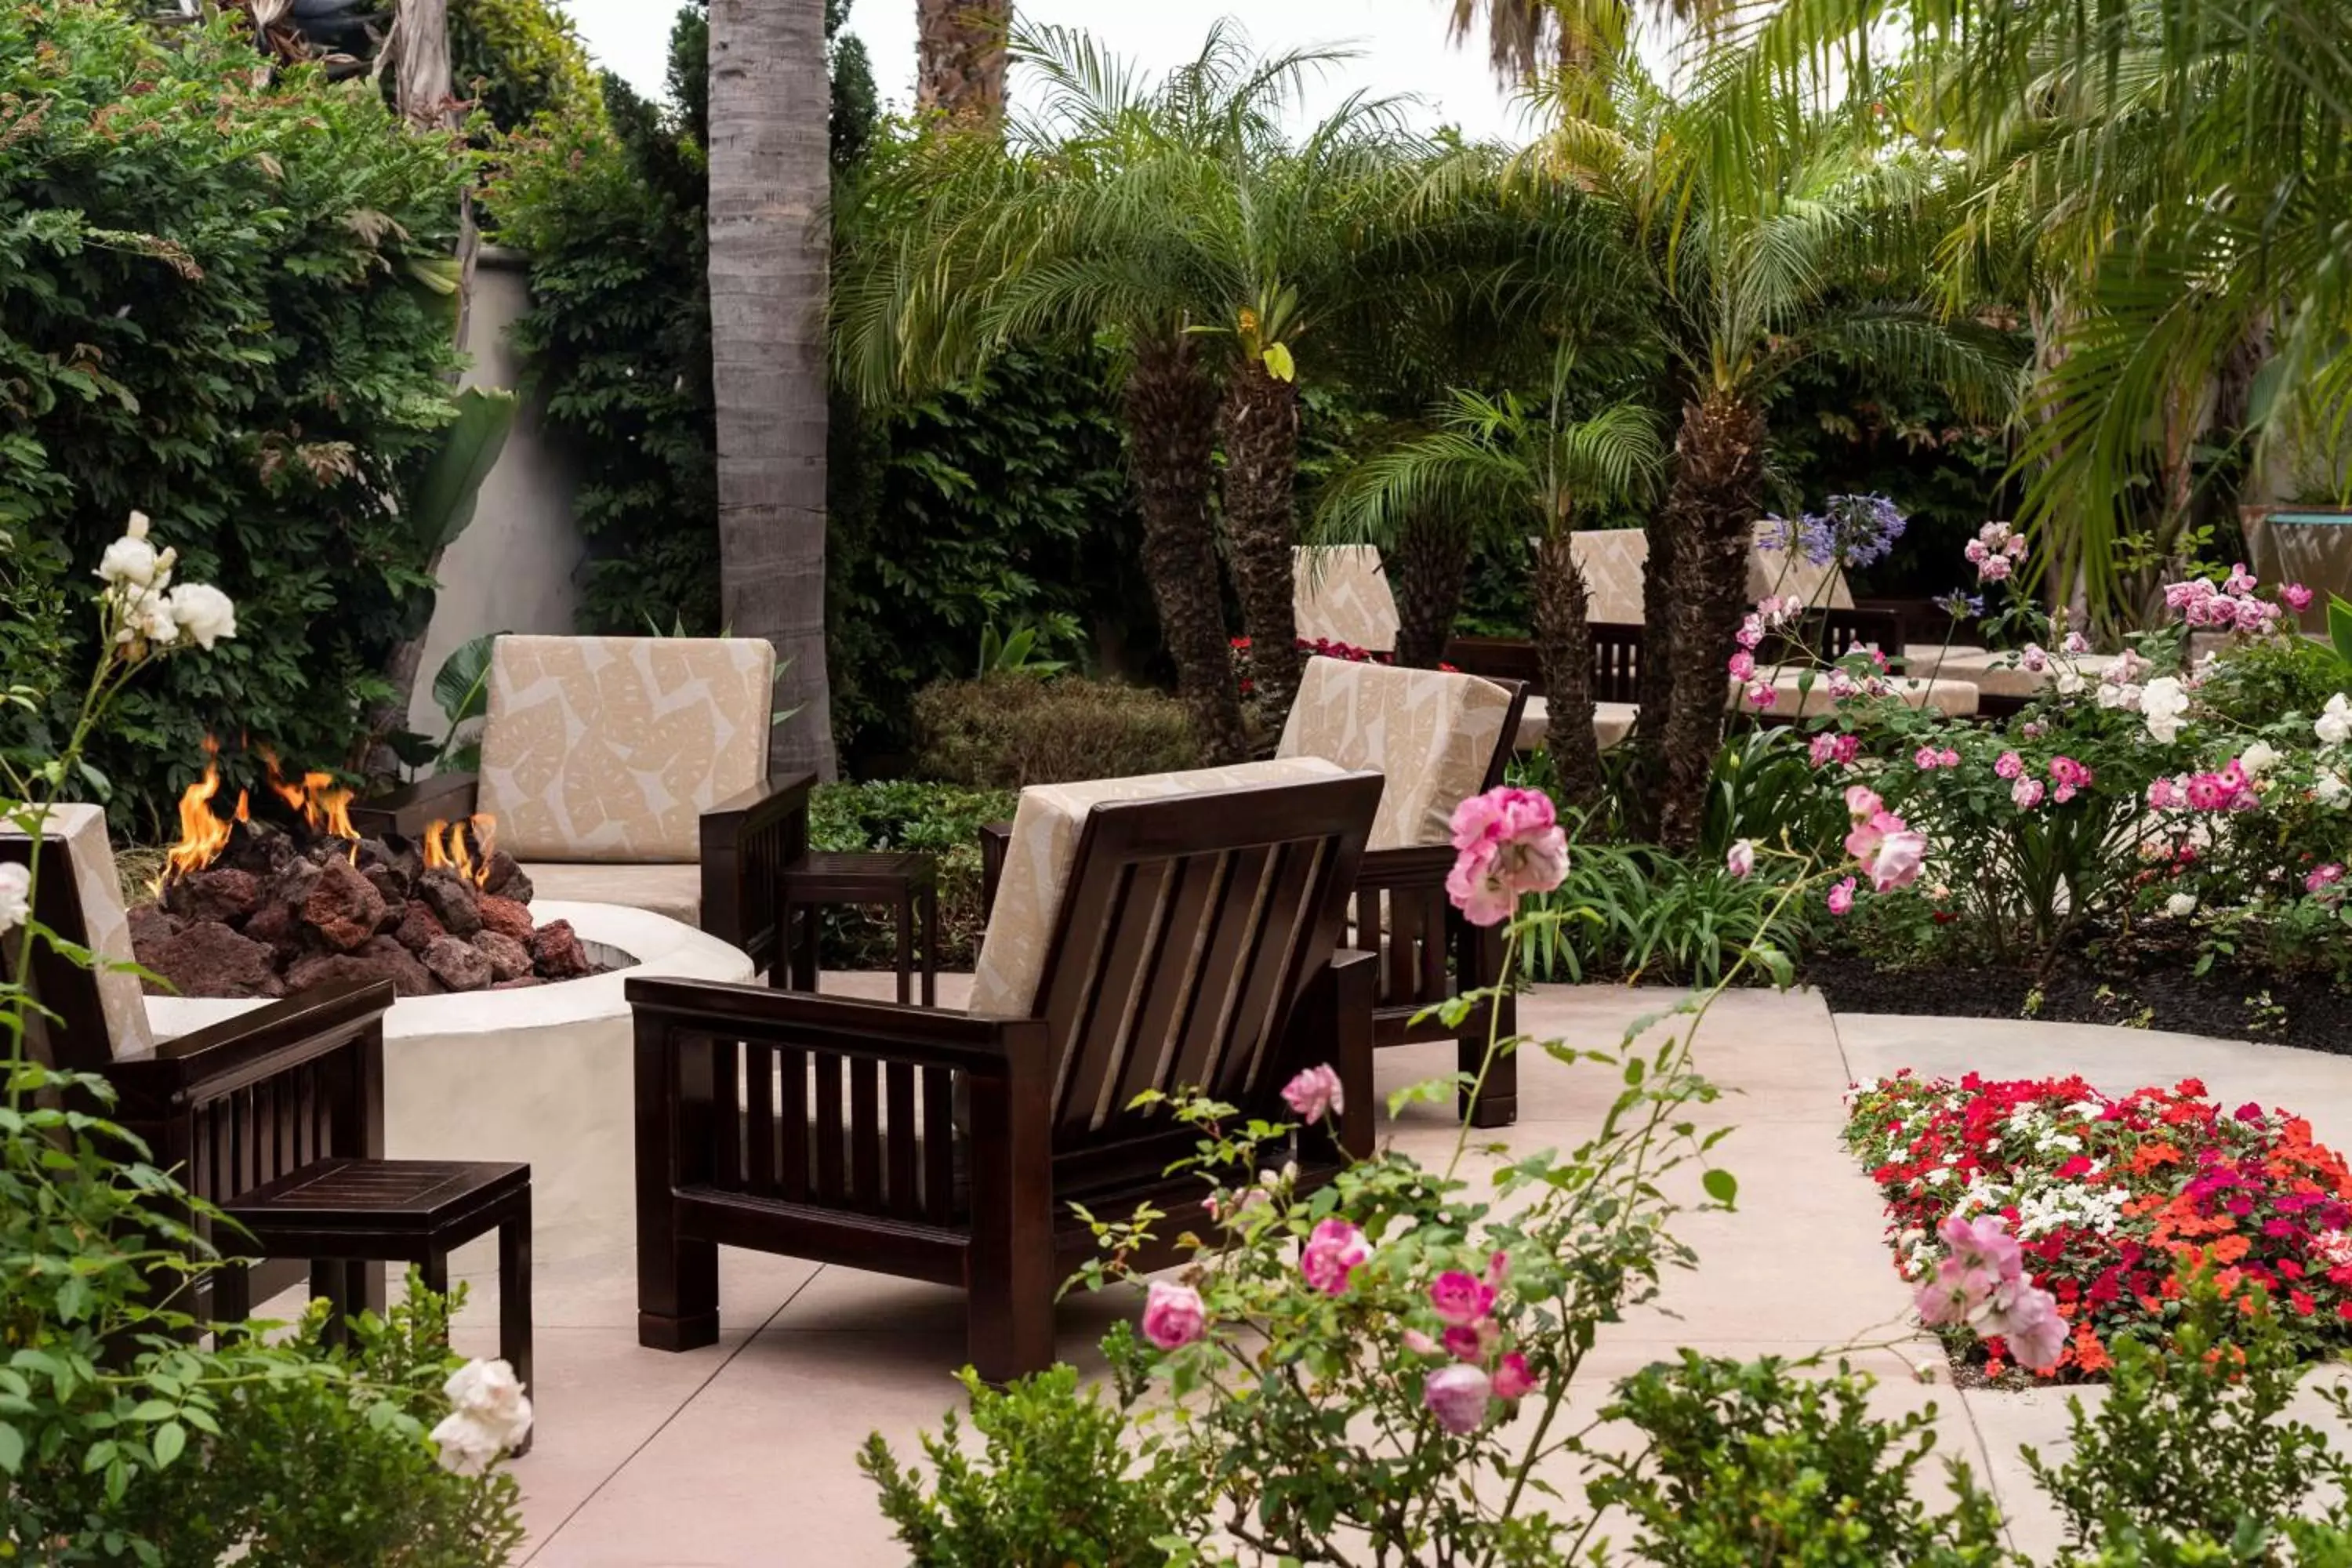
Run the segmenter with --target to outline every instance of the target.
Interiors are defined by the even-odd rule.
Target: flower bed
[[[1845,1138],[1885,1194],[1898,1273],[1915,1285],[1926,1279],[1942,1257],[1937,1236],[1946,1220],[2000,1216],[2021,1247],[2032,1279],[2053,1294],[2069,1326],[2063,1352],[2049,1376],[2076,1382],[2105,1372],[2116,1338],[2160,1331],[2180,1316],[2180,1267],[2210,1266],[2221,1290],[2248,1310],[2257,1289],[2274,1298],[2287,1335],[2305,1354],[2333,1353],[2352,1343],[2352,1173],[2337,1152],[2315,1142],[2307,1121],[2251,1103],[2229,1110],[2210,1100],[2196,1079],[2111,1100],[2077,1077],[2033,1080],[1922,1080],[1905,1073],[1854,1090]],[[1946,1335],[1959,1363],[1998,1379],[2016,1360],[2006,1343],[1958,1327]]]

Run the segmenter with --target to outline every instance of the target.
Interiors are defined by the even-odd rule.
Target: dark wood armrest
[[[996,892],[1009,850],[1013,824],[1008,821],[982,825],[978,831],[982,858],[982,912],[983,921],[992,910]]]
[[[1358,892],[1370,892],[1393,889],[1443,887],[1459,856],[1450,845],[1408,847],[1366,851],[1362,858],[1356,883]]]
[[[1540,689],[1541,671],[1532,640],[1488,637],[1457,637],[1447,641],[1443,661],[1464,673],[1527,683],[1531,689]]]
[[[778,972],[786,962],[787,933],[781,927],[777,881],[783,871],[808,852],[808,806],[815,775],[804,773],[759,784],[703,813],[699,825],[702,930],[751,954],[757,971]]]
[[[474,773],[446,773],[421,780],[351,807],[350,815],[353,826],[364,837],[380,838],[394,835],[410,838],[421,837],[425,827],[433,822],[462,820],[473,815],[477,808],[478,778]]]
[[[179,1107],[215,1099],[331,1054],[378,1030],[395,996],[391,983],[352,981],[318,988],[163,1044],[152,1058],[115,1064],[107,1073],[125,1098],[149,1107]]]
[[[712,1030],[726,1038],[754,1040],[801,1049],[946,1068],[986,1077],[1004,1078],[1013,1058],[1027,1051],[1041,1058],[1047,1044],[1044,1020],[984,1018],[956,1011],[704,981],[632,979],[624,992],[634,1011],[645,1017]]]

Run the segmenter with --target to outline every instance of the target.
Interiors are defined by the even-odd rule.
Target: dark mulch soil
[[[2217,966],[2202,976],[2194,973],[2192,956],[2152,950],[2121,962],[2112,954],[2095,963],[2079,954],[2063,957],[2047,979],[2038,982],[2031,967],[1886,966],[1861,954],[1817,954],[1805,961],[1802,979],[1821,990],[1832,1012],[2016,1018],[2116,1025],[2273,1043],[2352,1056],[2352,994],[2336,988],[2323,976],[2271,976]]]

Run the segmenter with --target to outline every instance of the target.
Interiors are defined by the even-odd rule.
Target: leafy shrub
[[[422,568],[431,553],[398,505],[455,414],[443,377],[456,369],[446,276],[461,170],[446,138],[410,134],[374,96],[333,87],[314,68],[264,75],[248,37],[226,18],[156,37],[128,6],[33,0],[0,9],[0,382],[9,419],[0,440],[0,532],[65,548],[44,566],[17,554],[1,621],[16,617],[19,593],[50,594],[68,561],[92,563],[134,508],[151,511],[179,544],[187,576],[215,582],[237,602],[240,636],[212,659],[178,665],[128,696],[89,762],[114,783],[119,817],[152,829],[198,763],[206,730],[241,731],[305,761],[341,760],[387,687],[376,671],[431,608]],[[77,701],[95,652],[79,632],[68,658],[8,672]],[[56,740],[59,708],[11,715],[0,743],[33,750]]]
[[[1609,980],[1714,985],[1767,931],[1777,930],[1792,938],[1801,933],[1806,910],[1793,900],[1781,908],[1788,890],[1770,868],[1786,863],[1766,856],[1749,879],[1734,878],[1717,862],[1685,860],[1654,847],[1598,842],[1580,836],[1571,841],[1567,878],[1554,893],[1531,896],[1517,960],[1518,972],[1532,981],[1579,984]]]
[[[931,854],[940,859],[940,963],[948,970],[970,970],[975,961],[987,914],[982,897],[979,831],[986,824],[1009,820],[1018,801],[1012,792],[907,781],[820,785],[811,799],[811,847],[824,851],[908,850]],[[828,911],[820,959],[828,968],[878,969],[890,967],[895,949],[895,928],[886,915],[872,910],[840,909]]]
[[[1999,1519],[1990,1496],[1975,1486],[1964,1463],[1949,1459],[1945,1468],[1956,1501],[1945,1514],[1930,1515],[1912,1490],[1936,1444],[1933,1406],[1886,1422],[1871,1415],[1867,1398],[1875,1380],[1840,1363],[1833,1376],[1822,1379],[1776,1357],[1743,1363],[1684,1350],[1679,1363],[1656,1364],[1619,1384],[1603,1418],[1625,1421],[1648,1440],[1633,1457],[1604,1457],[1605,1475],[1588,1489],[1594,1506],[1622,1508],[1639,1531],[1631,1549],[1637,1560],[1668,1568],[1767,1568],[1839,1564],[1948,1568],[2004,1562]]]
[[[950,1411],[939,1436],[925,1435],[921,1443],[937,1473],[927,1489],[921,1472],[901,1466],[878,1433],[869,1436],[857,1463],[880,1489],[880,1506],[918,1568],[1151,1568],[1169,1559],[1161,1542],[1198,1518],[1199,1509],[1178,1470],[1156,1444],[1147,1440],[1129,1453],[1122,1415],[1092,1389],[1081,1392],[1073,1368],[1059,1365],[995,1392],[968,1369],[961,1375],[971,1400],[971,1425],[984,1442],[977,1461],[960,1447],[960,1422]]]
[[[1066,677],[1046,680],[1015,675],[938,683],[919,693],[914,703],[919,742],[919,768],[926,776],[972,786],[1004,788],[1181,770],[1200,765],[1200,753],[1184,705],[1166,694],[1116,682]]]
[[[453,82],[459,97],[471,97],[499,129],[515,129],[542,115],[589,122],[602,121],[605,113],[598,78],[571,18],[546,0],[452,0],[447,12]]]

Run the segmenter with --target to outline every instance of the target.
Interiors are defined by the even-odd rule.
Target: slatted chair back
[[[1379,774],[1359,773],[1272,787],[1099,805],[1088,817],[1038,994],[1055,1069],[1049,1115],[1057,1162],[1100,1170],[1139,1140],[1156,1146],[1168,1137],[1165,1115],[1139,1120],[1127,1109],[1139,1093],[1196,1088],[1247,1111],[1272,1111],[1282,1068],[1272,1048],[1316,971],[1330,961],[1382,789]]]

